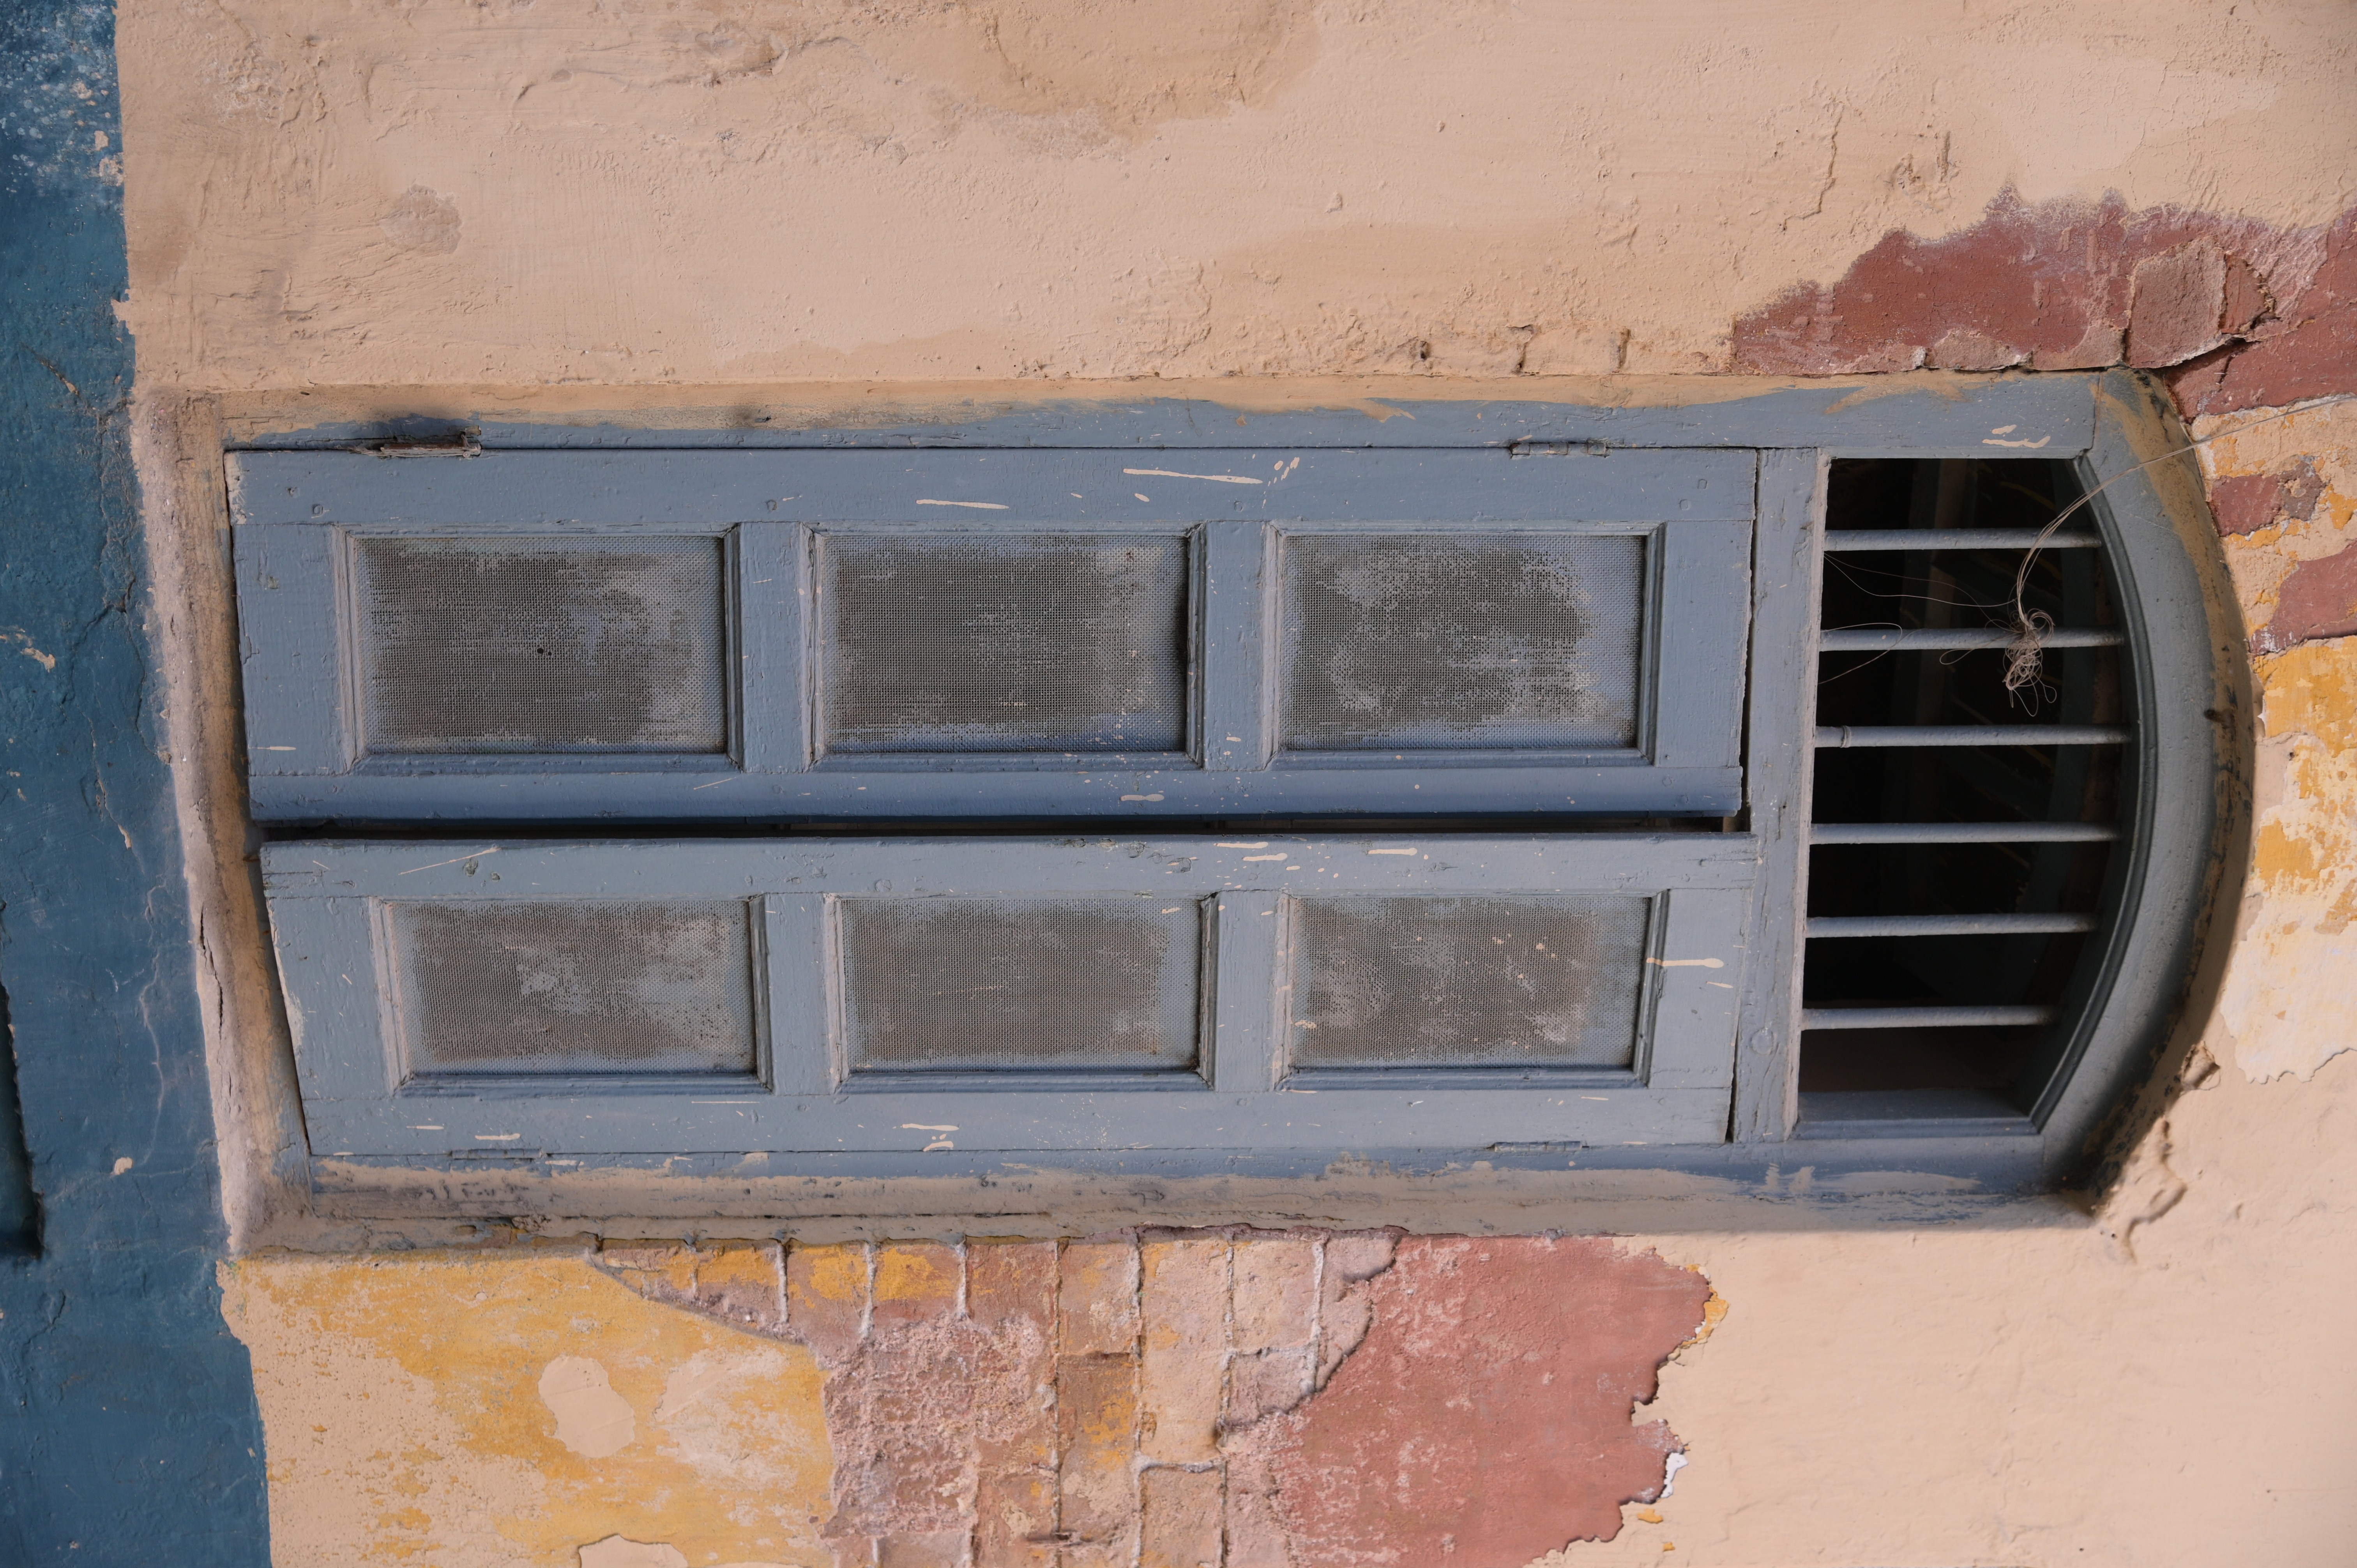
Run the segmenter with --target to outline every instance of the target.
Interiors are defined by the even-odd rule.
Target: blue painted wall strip
[[[0,1563],[252,1565],[268,1561],[261,1433],[246,1354],[223,1326],[213,1271],[222,1240],[209,1097],[170,780],[162,755],[155,653],[145,633],[145,557],[126,435],[133,347],[110,308],[126,287],[111,5],[19,0],[0,11],[0,426],[9,437],[0,457],[0,765],[9,774],[0,822],[0,963],[41,1229],[39,1251],[0,1262]]]

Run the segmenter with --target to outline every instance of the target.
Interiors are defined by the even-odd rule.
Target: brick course
[[[1576,1536],[1616,1531],[1622,1502],[1652,1498],[1673,1437],[1662,1424],[1631,1425],[1661,1363],[1700,1324],[1707,1283],[1650,1255],[1627,1256],[1604,1242],[1237,1230],[1138,1232],[1068,1241],[924,1241],[833,1245],[608,1243],[598,1262],[630,1288],[761,1336],[807,1344],[829,1373],[824,1397],[835,1467],[826,1537],[845,1568],[1356,1568],[1435,1551],[1460,1568],[1512,1568]],[[1385,1475],[1415,1453],[1415,1507],[1404,1516]],[[1547,1438],[1509,1443],[1482,1424],[1503,1414]]]

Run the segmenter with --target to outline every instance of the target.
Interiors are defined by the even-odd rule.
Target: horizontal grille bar
[[[2041,725],[1925,725],[1921,726],[1821,727],[1814,732],[1814,745],[1821,748],[1902,747],[1910,746],[2069,746],[2118,745],[2129,739],[2131,731],[2120,726]]]
[[[1813,826],[1809,836],[1813,844],[2076,843],[2110,842],[2119,839],[2120,831],[2115,824],[2060,822],[2029,822],[1819,823]]]
[[[1812,940],[1848,938],[2030,934],[2076,932],[2093,929],[2097,918],[2084,913],[2031,913],[2028,914],[1934,915],[1891,915],[1811,918],[1806,924],[1806,936]]]
[[[1990,1005],[1983,1006],[1915,1006],[1810,1008],[1803,1011],[1803,1030],[1845,1030],[1919,1027],[2029,1026],[2050,1025],[2057,1014],[2052,1007],[2031,1005]]]
[[[2057,532],[2042,538],[2039,529],[1901,530],[1828,530],[1824,536],[1824,548],[1831,552],[2072,548],[2100,546],[2101,535],[2086,532]]]
[[[2017,634],[2005,628],[1844,628],[1824,630],[1819,634],[1818,646],[1823,652],[1851,652],[1898,650],[1959,650],[2007,649],[2014,644]],[[2125,640],[2124,632],[2105,628],[2057,628],[2045,632],[2037,639],[2040,648],[2058,649],[2120,646]]]

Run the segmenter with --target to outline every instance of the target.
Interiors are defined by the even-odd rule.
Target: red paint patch
[[[1734,365],[1741,372],[1821,376],[1928,368],[1966,371],[2092,369],[2125,362],[2149,369],[2181,367],[2169,380],[2188,415],[2286,403],[2357,387],[2357,209],[2328,227],[2289,229],[2165,206],[2131,212],[2115,195],[2099,204],[2067,199],[2030,205],[2006,191],[1976,224],[1932,241],[1894,231],[1860,257],[1836,284],[1800,285],[1734,323]]]
[[[1294,1562],[1326,1568],[1382,1564],[1405,1568],[1514,1568],[1577,1539],[1610,1539],[1620,1527],[1620,1505],[1658,1496],[1667,1455],[1679,1445],[1664,1423],[1631,1423],[1632,1407],[1653,1398],[1659,1366],[1698,1326],[1710,1288],[1701,1277],[1652,1255],[1626,1256],[1601,1240],[1413,1238],[1401,1241],[1395,1264],[1371,1283],[1373,1327],[1318,1396],[1243,1436],[1275,1491]]]
[[[2273,475],[2236,476],[2216,480],[2210,485],[2210,499],[2217,529],[2222,536],[2247,535],[2271,526],[2280,514],[2284,487]]]
[[[2268,624],[2252,638],[2254,654],[2274,654],[2300,642],[2357,634],[2357,545],[2352,545],[2329,557],[2301,563],[2283,582],[2276,612]]]
[[[2268,474],[2230,477],[2211,482],[2210,499],[2218,530],[2222,536],[2244,535],[2264,530],[2284,520],[2311,520],[2326,486],[2311,456],[2303,455],[2285,468]]]

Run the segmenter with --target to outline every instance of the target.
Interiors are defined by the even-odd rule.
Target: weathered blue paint
[[[268,430],[245,444],[258,449],[475,436],[484,448],[867,448],[1079,446],[1248,450],[1335,444],[1338,424],[1349,427],[1348,445],[1393,449],[1602,444],[1615,448],[1702,446],[1866,449],[1882,456],[1992,455],[1994,435],[2048,456],[2077,456],[2094,439],[2087,377],[1931,375],[1709,386],[1706,402],[1643,403],[1644,388],[1621,384],[1605,394],[1631,399],[1624,405],[1421,396],[1415,377],[1371,378],[1319,404],[1267,412],[1168,396],[1168,382],[1144,380],[1126,399],[1120,383],[1093,383],[1062,400],[1015,401],[983,388],[964,396],[937,396],[925,410],[894,409],[864,426],[849,423],[838,405],[797,409],[788,400],[711,412],[710,428],[686,429],[606,421],[461,420],[423,413]]]
[[[568,843],[290,842],[264,846],[263,865],[315,1156],[544,1152],[597,1162],[619,1153],[922,1151],[950,1130],[956,1147],[1018,1153],[1118,1148],[1221,1151],[1293,1147],[1312,1128],[1337,1147],[1480,1150],[1497,1141],[1707,1144],[1725,1137],[1749,885],[1759,872],[1757,846],[1740,833],[1491,836],[1431,837],[863,840],[811,838]],[[771,918],[765,1005],[772,1073],[414,1078],[385,998],[400,988],[386,905],[759,899]],[[1194,1070],[1144,1073],[846,1073],[846,1015],[860,997],[849,973],[829,974],[844,901],[976,897],[1202,902],[1216,939],[1207,984],[1220,1008]],[[1653,910],[1644,957],[1620,974],[1637,1001],[1637,1054],[1627,1067],[1310,1070],[1285,1065],[1288,1035],[1275,991],[1299,912],[1279,902],[1344,895],[1534,897],[1571,892],[1644,897]]]
[[[251,453],[231,458],[253,809],[261,821],[1118,818],[1518,813],[1726,816],[1740,809],[1739,741],[1754,459],[1749,451],[1640,451],[1519,460],[1493,448],[1381,450],[1306,446],[1222,455],[1179,472],[1105,449],[887,452],[522,452],[388,460],[339,452]],[[356,552],[364,539],[524,535],[600,543],[648,534],[731,537],[741,742],[735,753],[370,755],[354,706],[371,688]],[[835,748],[803,720],[823,712],[842,662],[813,551],[882,537],[1018,544],[1079,530],[1103,538],[1152,535],[1193,542],[1191,744],[1180,750],[1028,747],[1004,755],[906,747],[888,757]],[[1307,541],[1405,533],[1496,539],[1617,535],[1642,540],[1651,583],[1628,589],[1641,632],[1632,736],[1578,748],[1504,738],[1443,750],[1427,742],[1287,751],[1278,741],[1276,667],[1286,663],[1276,564]]]
[[[8,435],[0,467],[0,743],[8,777],[0,823],[0,961],[41,1226],[38,1252],[0,1260],[0,1561],[14,1563],[252,1565],[267,1561],[261,1433],[247,1358],[222,1324],[213,1269],[223,1241],[208,1089],[170,781],[161,750],[154,652],[145,630],[144,556],[126,434],[132,347],[110,309],[125,289],[124,238],[112,151],[119,145],[110,5],[24,0],[0,11],[0,426]]]

